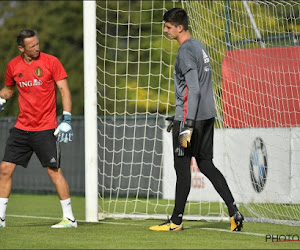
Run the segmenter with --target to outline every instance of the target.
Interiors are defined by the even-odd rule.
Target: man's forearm
[[[10,99],[13,95],[14,91],[14,87],[10,87],[6,86],[4,88],[0,90],[0,97],[6,100]]]
[[[66,79],[65,79],[58,81],[57,84],[59,90],[61,94],[62,100],[63,111],[67,111],[67,112],[71,113],[72,108],[72,104],[71,93],[69,89],[68,84]]]
[[[64,94],[66,95],[62,95],[62,101],[63,111],[67,111],[67,112],[71,113],[72,109],[72,105],[71,96],[70,94]]]

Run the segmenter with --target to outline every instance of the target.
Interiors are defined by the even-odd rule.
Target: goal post
[[[96,1],[83,1],[84,31],[84,118],[85,132],[84,136],[85,148],[85,205],[86,211],[85,213],[87,222],[94,222],[98,221],[98,152],[97,129],[97,74],[96,70],[97,66],[96,39]]]
[[[93,220],[95,219],[95,201],[100,218],[165,218],[173,212],[176,178],[173,163],[171,134],[166,132],[167,123],[165,118],[174,114],[175,106],[173,75],[175,59],[179,47],[176,41],[171,41],[163,32],[163,14],[169,9],[175,7],[185,8],[189,16],[189,26],[191,34],[205,45],[211,59],[213,87],[217,113],[214,140],[214,164],[224,174],[239,208],[248,220],[277,223],[300,224],[300,176],[298,152],[300,148],[300,42],[300,3],[296,1],[159,1],[84,1],[85,42],[85,138],[86,175],[90,169],[91,164],[96,167],[86,179],[86,192],[92,194]],[[192,185],[185,211],[184,219],[202,219],[215,220],[228,219],[227,209],[220,197],[192,159],[191,165]],[[92,12],[86,11],[88,5],[93,7]]]

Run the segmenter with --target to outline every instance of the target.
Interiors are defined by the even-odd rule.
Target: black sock
[[[237,205],[236,207],[235,202],[229,205],[228,206],[228,212],[230,217],[232,217],[238,210]]]
[[[176,216],[172,215],[171,219],[170,219],[174,224],[179,225],[182,223],[182,215],[178,216]]]

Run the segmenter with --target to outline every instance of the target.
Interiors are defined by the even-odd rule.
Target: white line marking
[[[256,236],[260,236],[264,237],[267,235],[258,233],[245,232],[241,231],[239,232],[233,232],[229,230],[224,229],[210,228],[199,228],[205,230],[219,231],[226,232],[234,234],[242,234]]]
[[[240,234],[256,236],[264,237],[267,235],[263,234],[247,232],[231,232],[230,230],[213,228],[196,228],[198,229],[205,230],[218,231],[230,233],[235,234]],[[15,215],[11,214],[9,215],[5,215],[8,217],[27,218],[37,219],[56,220],[61,220],[61,218],[49,217],[32,216],[26,215]],[[141,226],[145,227],[145,225],[130,223],[113,222],[101,221],[97,221],[99,222],[94,222],[92,223],[107,224],[124,225],[137,226]],[[83,222],[88,223],[84,220],[77,220],[77,222]],[[184,228],[188,228],[190,227],[186,227]]]
[[[25,218],[39,219],[54,220],[60,220],[63,218],[47,217],[32,216],[24,215],[6,215],[6,217],[10,217]],[[143,226],[145,225],[137,224],[127,223],[113,222],[97,221],[99,222],[94,222],[92,223],[108,224],[125,225],[139,226]],[[89,223],[84,220],[75,220],[78,222],[82,222]]]
[[[47,217],[30,216],[26,215],[15,215],[11,214],[13,215],[6,215],[6,217],[15,217],[26,218],[41,219],[55,220],[59,219],[58,220],[62,218]]]

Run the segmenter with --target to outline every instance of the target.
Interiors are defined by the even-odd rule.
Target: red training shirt
[[[15,127],[22,130],[29,131],[39,131],[56,128],[57,127],[56,104],[56,82],[67,77],[67,74],[59,60],[56,57],[40,52],[39,59],[33,60],[31,64],[27,64],[23,59],[21,55],[14,58],[7,64],[5,85],[10,86],[16,84],[19,92],[19,106],[20,110]]]

